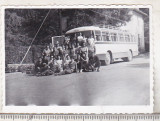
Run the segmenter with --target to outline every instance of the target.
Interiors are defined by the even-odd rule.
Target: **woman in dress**
[[[85,42],[82,42],[82,47],[80,47],[80,63],[78,64],[79,72],[82,72],[82,68],[85,72],[86,70],[86,66],[88,62],[88,49],[85,45]]]

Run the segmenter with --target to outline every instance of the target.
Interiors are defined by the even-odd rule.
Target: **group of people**
[[[77,38],[77,42],[72,39],[68,37],[67,36],[63,44],[59,45],[61,44],[57,41],[55,44],[55,46],[51,46],[51,48],[48,44],[44,50],[43,49],[42,57],[38,58],[40,59],[35,63],[35,71],[36,75],[53,75],[51,74],[59,75],[70,74],[75,72],[76,73],[80,72],[97,71],[98,71],[99,73],[101,64],[99,59],[97,55],[95,55],[95,48],[93,36],[86,38],[80,34]]]

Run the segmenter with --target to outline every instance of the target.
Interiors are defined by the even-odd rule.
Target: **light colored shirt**
[[[83,41],[83,36],[79,35],[81,36],[78,36],[77,38],[79,42]]]

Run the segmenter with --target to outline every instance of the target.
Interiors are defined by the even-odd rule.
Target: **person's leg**
[[[77,65],[78,71],[80,72],[82,68],[81,67],[81,62],[78,62]]]
[[[98,73],[100,70],[100,66],[101,64],[97,62],[95,65],[95,67]]]
[[[64,71],[58,73],[58,75],[65,75],[66,73],[65,69]]]
[[[69,69],[67,69],[66,71],[65,69],[65,74],[71,74],[73,72]]]

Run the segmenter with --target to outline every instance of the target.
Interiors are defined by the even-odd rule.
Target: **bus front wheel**
[[[109,52],[107,52],[106,55],[106,59],[103,61],[105,61],[105,65],[109,65],[111,62],[111,56]]]

